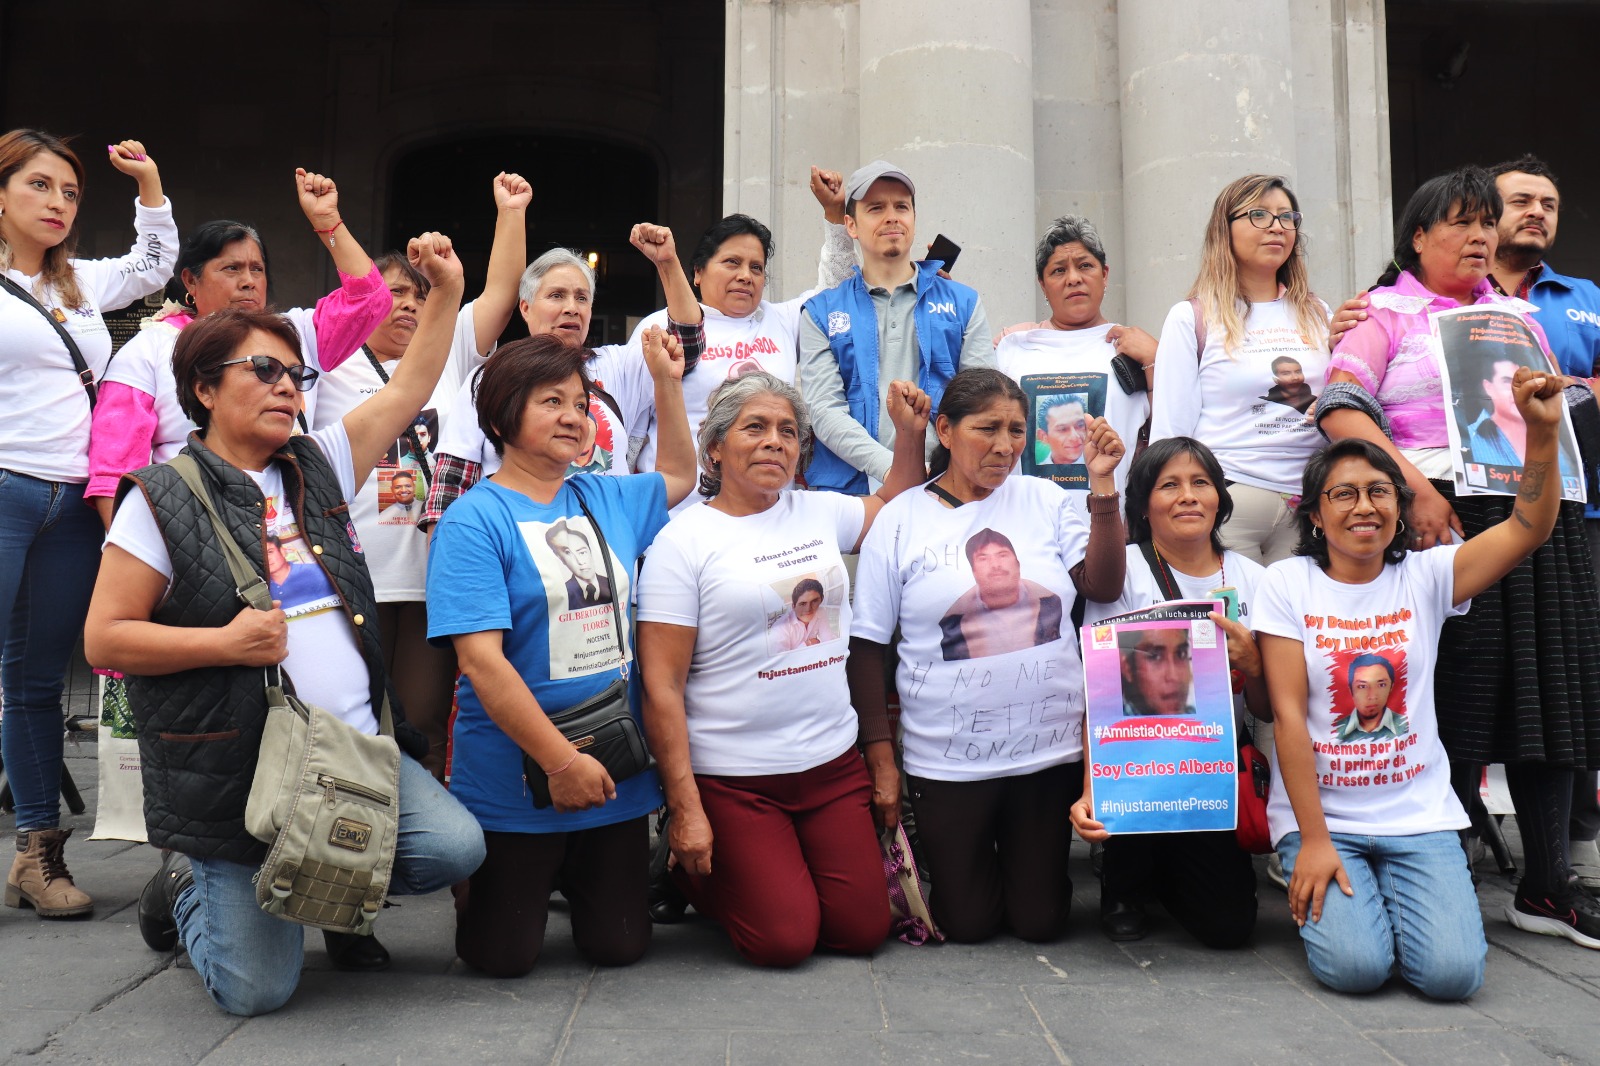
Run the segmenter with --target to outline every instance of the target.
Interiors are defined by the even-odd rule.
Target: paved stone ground
[[[1490,944],[1486,986],[1468,1005],[1430,1004],[1397,981],[1371,996],[1349,997],[1322,990],[1310,977],[1283,896],[1262,879],[1262,916],[1252,948],[1226,954],[1199,949],[1157,911],[1151,937],[1139,943],[1113,946],[1094,926],[1098,891],[1082,850],[1075,859],[1076,915],[1069,938],[1043,948],[1007,938],[976,947],[886,945],[871,961],[820,956],[790,972],[759,971],[740,962],[716,926],[702,920],[660,929],[647,959],[626,970],[596,970],[577,958],[563,911],[553,913],[545,957],[532,977],[501,982],[466,972],[452,957],[452,912],[449,894],[402,901],[379,925],[396,965],[383,975],[342,975],[330,969],[318,935],[308,938],[307,970],[296,998],[275,1015],[244,1021],[212,1008],[186,960],[149,952],[135,929],[135,900],[156,862],[148,847],[74,839],[68,848],[73,872],[99,903],[91,921],[41,922],[30,912],[0,908],[0,1061],[35,1063],[478,1063],[830,1063],[1265,1063],[1310,1062],[1348,1064],[1600,1062],[1600,953],[1512,930],[1500,914],[1510,885],[1488,869],[1480,893]],[[94,746],[89,742],[68,759],[93,806]],[[0,825],[0,847],[10,856],[14,828],[8,816]],[[68,821],[86,837],[93,821],[85,815]]]

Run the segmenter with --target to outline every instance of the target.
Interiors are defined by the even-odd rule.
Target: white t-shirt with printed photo
[[[797,367],[797,332],[802,298],[782,304],[762,302],[751,315],[741,318],[731,317],[711,307],[701,306],[704,314],[705,350],[693,370],[684,376],[682,386],[691,437],[695,437],[708,411],[710,395],[728,380],[759,369],[793,385]],[[653,416],[637,464],[640,470],[655,470],[659,426]],[[665,329],[668,325],[667,311],[661,310],[641,321],[630,344],[635,343],[647,327],[656,326]],[[672,509],[674,516],[695,505],[696,493]]]
[[[379,728],[370,703],[367,668],[350,621],[343,610],[331,580],[311,549],[285,496],[282,475],[271,463],[265,471],[245,471],[263,492],[267,534],[277,536],[288,570],[268,575],[270,592],[288,616],[288,655],[282,665],[300,697],[329,711],[363,733],[375,734]],[[151,508],[142,493],[130,492],[118,507],[106,539],[163,575],[170,585],[173,571],[166,544]],[[337,475],[341,492],[348,501],[356,490],[349,440],[342,424],[336,423],[312,434]]]
[[[448,408],[462,383],[486,358],[478,354],[472,301],[458,313],[447,362],[432,394],[414,424],[427,458],[427,470],[418,460],[408,437],[399,438],[350,501],[351,515],[364,548],[379,602],[418,601],[425,599],[427,537],[416,528],[428,490],[427,471],[432,469],[438,441],[445,433]],[[338,422],[385,385],[364,349],[319,379],[320,398],[314,430]],[[401,364],[399,360],[379,361],[385,373],[392,376]],[[405,499],[405,477],[410,477],[410,500]]]
[[[1131,452],[1150,410],[1148,392],[1124,393],[1111,370],[1110,361],[1115,352],[1105,338],[1111,323],[1079,330],[1031,329],[1005,335],[996,347],[996,367],[1019,384],[1027,397],[1028,441],[1017,474],[1050,478],[1070,491],[1081,516],[1087,521],[1088,472],[1081,455],[1083,433],[1068,438],[1067,448],[1077,447],[1077,456],[1052,451],[1047,437],[1041,441],[1041,423],[1060,422],[1064,417],[1081,425],[1088,416],[1105,417]],[[1131,461],[1120,463],[1114,474],[1117,491],[1123,491]],[[1058,407],[1063,413],[1048,413]]]
[[[1224,348],[1225,332],[1220,323],[1207,323],[1205,351],[1196,357],[1194,310],[1187,300],[1174,305],[1168,314],[1159,341],[1153,384],[1151,442],[1181,435],[1199,439],[1211,447],[1229,480],[1272,491],[1292,494],[1300,492],[1305,462],[1325,443],[1305,411],[1324,387],[1329,353],[1302,341],[1291,305],[1285,299],[1251,304],[1242,344],[1230,355]],[[1283,383],[1296,367],[1304,379],[1305,391]],[[1276,367],[1278,360],[1293,360]]]
[[[577,458],[569,473],[628,474],[629,432],[649,419],[654,403],[653,382],[644,363],[642,352],[628,344],[597,347],[586,365],[592,381],[618,401],[614,410],[598,396],[590,394],[589,413],[597,428],[591,454]],[[469,372],[445,404],[444,428],[435,451],[480,465],[482,478],[498,471],[503,462],[483,432],[478,419],[476,392],[480,374]]]
[[[902,632],[896,680],[901,703],[905,768],[911,775],[956,782],[1019,775],[1081,759],[1084,704],[1082,666],[1070,612],[1077,592],[1068,571],[1086,556],[1089,531],[1067,492],[1044,478],[1010,477],[987,498],[950,509],[922,488],[902,493],[883,508],[863,544],[857,571],[853,636],[888,645],[898,624]]]
[[[1253,630],[1302,642],[1308,679],[1307,725],[1313,749],[1322,808],[1330,833],[1405,836],[1467,827],[1469,820],[1451,788],[1447,755],[1439,738],[1433,688],[1439,634],[1445,619],[1465,613],[1470,603],[1453,604],[1454,556],[1460,545],[1409,553],[1366,584],[1345,584],[1329,578],[1309,557],[1295,557],[1270,566],[1253,603]],[[1282,782],[1274,750],[1268,820],[1273,843],[1298,827]]]
[[[855,745],[859,727],[846,682],[845,664],[851,621],[849,580],[841,553],[855,546],[865,518],[862,498],[833,493],[789,490],[761,514],[733,518],[702,501],[676,516],[652,543],[640,577],[638,619],[696,628],[696,643],[685,692],[691,761],[696,773],[745,776],[800,772],[827,763]]]

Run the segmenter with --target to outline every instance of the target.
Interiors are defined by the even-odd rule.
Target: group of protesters
[[[1371,288],[1332,309],[1309,288],[1305,215],[1285,178],[1250,174],[1222,189],[1201,234],[1198,277],[1155,335],[1104,316],[1111,258],[1089,218],[1062,215],[1039,238],[1033,265],[1050,317],[997,329],[949,259],[922,258],[913,176],[889,162],[809,176],[825,225],[815,287],[781,304],[764,294],[774,235],[758,219],[730,214],[697,239],[686,271],[671,228],[641,221],[629,239],[655,267],[667,303],[620,345],[587,346],[597,279],[586,256],[556,247],[527,262],[528,181],[510,172],[489,181],[496,231],[482,292],[472,300],[449,237],[432,231],[373,258],[344,223],[333,179],[296,170],[297,201],[340,280],[313,308],[274,309],[266,241],[249,222],[218,218],[180,235],[154,159],[138,140],[107,146],[108,163],[137,182],[134,245],[117,259],[73,257],[85,165],[63,140],[25,128],[0,136],[0,609],[5,609],[3,755],[18,820],[4,902],[56,919],[90,914],[95,903],[68,872],[58,806],[63,678],[80,633],[90,663],[124,689],[139,733],[146,827],[160,862],[138,903],[139,931],[154,950],[185,949],[214,1002],[243,1016],[277,1009],[295,992],[303,959],[302,927],[261,911],[253,882],[267,847],[244,824],[267,709],[261,671],[278,666],[301,696],[366,734],[388,717],[402,752],[394,894],[453,888],[458,957],[492,977],[525,975],[541,955],[551,894],[566,897],[577,949],[595,964],[629,965],[689,906],[720,924],[750,964],[790,967],[819,950],[870,955],[892,928],[881,843],[908,816],[941,937],[1053,941],[1069,931],[1071,835],[1095,844],[1102,931],[1115,940],[1146,936],[1151,902],[1209,948],[1247,943],[1258,914],[1256,869],[1232,832],[1107,833],[1087,771],[1079,626],[1172,600],[1216,601],[1239,710],[1269,760],[1272,860],[1320,982],[1366,992],[1397,975],[1436,999],[1465,999],[1482,984],[1486,946],[1471,867],[1483,766],[1504,763],[1527,860],[1507,921],[1600,949],[1600,812],[1592,768],[1600,767],[1600,605],[1591,555],[1600,509],[1562,500],[1558,430],[1600,355],[1600,290],[1546,264],[1561,205],[1554,174],[1534,157],[1427,180],[1401,212],[1392,256]],[[1546,364],[1491,369],[1484,420],[1521,473],[1514,495],[1456,497],[1433,311],[1484,304],[1519,317],[1546,348]],[[550,718],[611,693],[629,701],[653,759],[622,777]],[[1151,643],[1124,656],[1126,714],[1188,713],[1188,645]],[[1338,760],[1405,737],[1407,774],[1392,783],[1334,773]],[[241,603],[210,508],[272,590],[270,612]],[[114,355],[104,315],[170,285],[173,300]],[[328,932],[325,947],[339,969],[383,970],[390,956],[376,936]],[[1363,655],[1317,638],[1321,618],[1363,620]],[[193,459],[206,500],[167,461]],[[530,336],[497,344],[515,313]]]

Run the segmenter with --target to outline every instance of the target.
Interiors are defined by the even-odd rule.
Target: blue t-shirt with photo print
[[[441,519],[429,551],[427,585],[429,639],[440,645],[452,635],[503,630],[503,651],[543,709],[555,713],[599,694],[618,677],[621,658],[611,596],[621,610],[634,716],[639,717],[640,690],[631,641],[631,596],[637,561],[668,519],[663,477],[651,473],[625,476],[575,475],[546,506],[486,478],[462,496]],[[653,769],[617,784],[617,798],[594,810],[561,814],[551,808],[536,811],[523,781],[522,750],[489,718],[467,675],[461,676],[453,738],[451,791],[478,819],[485,830],[505,832],[566,832],[616,823],[645,815],[663,804],[658,777]],[[598,541],[579,504],[579,491],[598,525],[611,557],[612,580],[601,583],[607,572]],[[568,584],[603,587],[612,595],[574,607]]]

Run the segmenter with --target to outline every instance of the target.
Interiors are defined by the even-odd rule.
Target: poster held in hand
[[[1558,376],[1558,371],[1534,330],[1517,313],[1506,307],[1471,305],[1432,313],[1429,320],[1442,357],[1439,361],[1442,391],[1451,409],[1446,421],[1452,456],[1454,487],[1457,495],[1516,495],[1523,475],[1526,426],[1515,404],[1511,381],[1519,366]],[[1562,499],[1585,503],[1587,494],[1570,414],[1564,408],[1557,438]]]
[[[1085,625],[1081,635],[1087,706],[1086,754],[1093,814],[1111,834],[1234,830],[1236,822],[1238,752],[1225,632],[1207,616],[1225,607],[1215,601],[1174,601]]]

